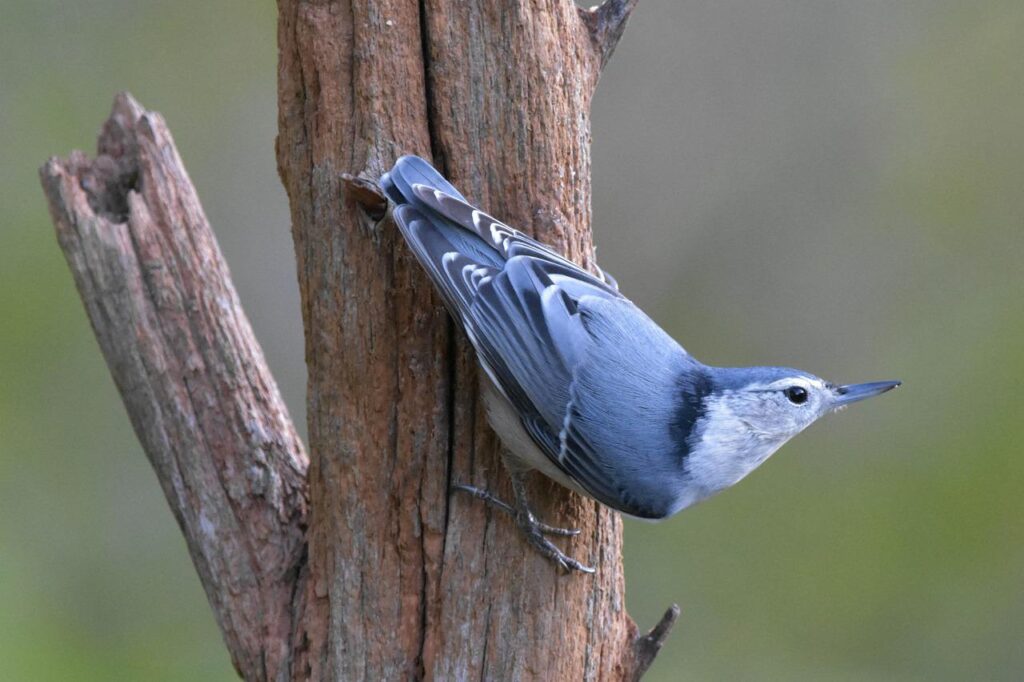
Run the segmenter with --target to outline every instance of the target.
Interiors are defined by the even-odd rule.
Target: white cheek
[[[738,417],[724,402],[720,401],[708,406],[708,413],[702,421],[699,440],[695,445],[688,458],[687,471],[694,484],[705,491],[704,497],[731,486],[740,480],[761,464],[787,440],[788,436],[771,435],[754,431],[748,423]]]
[[[795,435],[805,429],[816,421],[823,413],[821,401],[817,401],[813,404],[804,405],[805,409],[800,412],[797,418],[797,430],[791,435]]]

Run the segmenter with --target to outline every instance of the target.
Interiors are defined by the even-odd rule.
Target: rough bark
[[[228,269],[163,119],[145,111],[127,95],[119,95],[100,137],[95,160],[75,151],[66,160],[50,159],[40,172],[59,240],[100,345],[138,437],[155,470],[182,531],[238,672],[249,680],[286,678],[290,656],[293,591],[304,548],[307,458],[232,285]]]
[[[449,483],[466,482],[511,494],[478,400],[475,362],[392,225],[373,221],[343,189],[342,174],[376,178],[403,152],[432,158],[459,188],[497,217],[554,245],[586,267],[592,264],[590,221],[590,101],[599,76],[635,0],[582,11],[568,0],[344,0],[336,2],[279,1],[279,170],[290,199],[307,342],[311,463],[310,573],[305,586],[303,663],[315,678],[380,679],[422,675],[434,679],[629,679],[639,673],[635,626],[624,610],[620,517],[598,505],[538,478],[531,488],[538,512],[547,521],[584,530],[565,546],[571,554],[599,568],[595,578],[559,574],[523,542],[511,520],[469,499],[448,497]]]
[[[183,532],[236,667],[248,680],[331,679],[636,679],[648,668],[679,611],[670,609],[660,625],[642,638],[624,608],[620,520],[616,514],[538,477],[530,486],[536,509],[549,522],[583,529],[565,548],[599,570],[597,576],[561,575],[523,541],[511,520],[470,499],[449,497],[450,483],[467,482],[511,494],[478,399],[475,361],[392,224],[383,221],[372,181],[403,152],[431,156],[458,186],[493,214],[561,249],[586,267],[593,266],[590,224],[590,101],[601,71],[637,0],[614,0],[585,11],[567,0],[279,0],[279,171],[289,196],[306,335],[310,452],[309,464],[233,289],[226,266],[163,120],[120,95],[92,161],[80,153],[46,163],[41,174],[61,244],[115,381]]]

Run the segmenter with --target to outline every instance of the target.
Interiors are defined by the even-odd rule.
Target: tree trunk
[[[530,490],[543,520],[584,531],[564,546],[570,554],[598,568],[597,576],[562,575],[525,543],[511,520],[470,499],[448,495],[451,483],[466,482],[511,494],[478,398],[475,359],[392,224],[379,218],[343,175],[375,179],[403,152],[430,156],[454,183],[489,212],[592,267],[590,220],[590,102],[598,77],[637,0],[612,0],[586,11],[567,0],[353,0],[334,2],[279,0],[279,171],[290,201],[306,337],[310,455],[309,466],[243,314],[208,225],[162,120],[125,96],[118,98],[93,162],[80,155],[50,162],[41,170],[60,240],[117,385],[184,533],[236,666],[245,679],[634,679],[647,670],[676,613],[643,638],[625,612],[619,516],[538,476]]]

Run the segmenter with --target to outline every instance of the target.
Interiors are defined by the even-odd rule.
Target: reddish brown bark
[[[347,174],[375,179],[403,152],[431,156],[458,186],[489,211],[591,266],[589,104],[599,76],[636,0],[612,0],[591,11],[564,0],[353,0],[325,1],[279,0],[279,170],[290,201],[306,338],[310,448],[309,466],[231,286],[227,271],[162,119],[119,97],[93,162],[78,154],[46,164],[42,176],[63,248],[127,408],[185,535],[236,666],[246,679],[634,679],[650,664],[675,616],[672,611],[653,633],[640,639],[624,608],[620,520],[616,514],[538,477],[531,489],[539,514],[548,521],[584,530],[565,549],[598,569],[597,576],[561,575],[523,541],[511,520],[447,491],[454,481],[510,492],[478,400],[475,361],[396,231],[375,206],[372,183],[359,189]]]
[[[439,679],[468,678],[620,679],[632,675],[635,627],[624,611],[619,518],[606,509],[539,479],[532,488],[541,515],[551,521],[584,529],[567,551],[599,569],[595,579],[561,575],[522,542],[511,522],[466,499],[448,498],[448,482],[469,482],[508,493],[507,483],[477,399],[475,364],[391,224],[375,224],[341,192],[340,173],[377,177],[403,152],[431,156],[466,194],[497,216],[590,265],[590,102],[597,79],[634,2],[616,2],[585,12],[566,0],[489,2],[452,0],[315,2],[280,0],[280,173],[290,196],[308,343],[311,470],[310,562],[317,577],[307,588],[309,650],[302,653],[315,676],[374,677],[421,674]],[[379,627],[381,613],[396,620],[400,627]]]

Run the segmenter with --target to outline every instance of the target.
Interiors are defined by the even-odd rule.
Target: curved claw
[[[567,572],[576,571],[593,575],[597,569],[585,565],[564,553],[542,535],[537,523],[528,514],[517,516],[517,523],[523,531],[529,543],[533,546],[543,555]]]
[[[451,492],[464,492],[482,501],[488,505],[512,516],[529,543],[540,553],[566,572],[576,571],[593,575],[597,569],[586,565],[567,555],[544,536],[574,537],[580,534],[580,529],[569,529],[552,526],[536,520],[525,501],[521,480],[513,476],[513,484],[517,494],[517,499],[523,502],[519,507],[515,507],[501,500],[488,491],[477,487],[465,484],[456,484],[451,487]]]
[[[468,484],[454,484],[451,488],[451,492],[461,492],[466,493],[494,508],[516,517],[519,512],[509,504],[504,502],[488,491]],[[549,525],[535,520],[537,529],[543,534],[564,537],[574,537],[580,534],[581,530],[577,528],[563,528]]]

